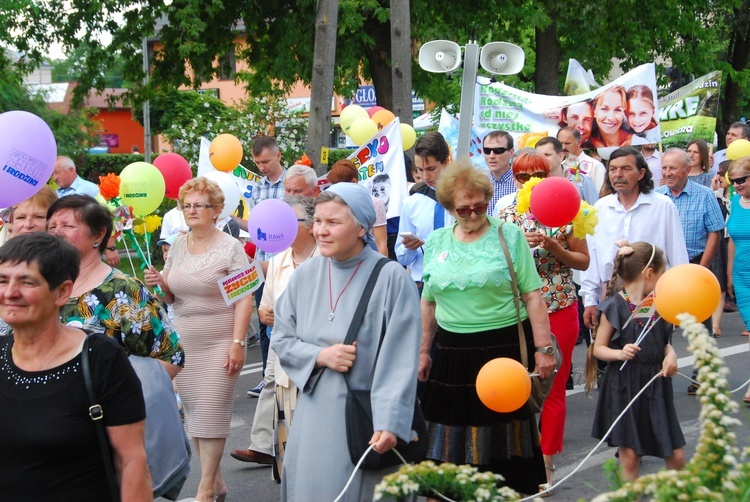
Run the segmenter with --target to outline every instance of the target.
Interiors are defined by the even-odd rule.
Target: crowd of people
[[[285,199],[298,219],[297,235],[288,250],[272,255],[238,240],[248,220],[221,217],[225,198],[218,184],[201,176],[183,184],[176,208],[165,221],[159,245],[165,246],[165,269],[146,268],[143,282],[120,271],[111,212],[94,198],[99,188],[80,178],[71,159],[60,157],[54,171],[57,192],[47,186],[12,209],[11,237],[0,249],[0,394],[7,405],[0,414],[0,439],[11,448],[0,469],[0,492],[35,500],[54,489],[61,499],[106,500],[111,490],[84,394],[82,346],[86,338],[97,392],[107,410],[104,419],[122,500],[149,500],[152,485],[143,444],[145,410],[139,382],[125,356],[134,355],[157,359],[178,389],[201,475],[195,500],[224,500],[229,490],[220,470],[232,417],[235,385],[244,365],[254,303],[259,317],[264,377],[247,395],[259,398],[247,448],[229,452],[238,461],[276,465],[283,500],[335,500],[353,469],[344,415],[351,390],[371,392],[373,456],[413,440],[412,414],[418,402],[428,423],[426,459],[472,465],[502,475],[510,487],[523,494],[548,493],[555,481],[555,456],[563,451],[573,349],[583,338],[599,363],[599,396],[592,435],[600,439],[629,400],[658,372],[662,377],[607,438],[618,449],[623,477],[635,480],[643,455],[661,457],[671,469],[683,467],[685,442],[674,405],[671,378],[677,370],[671,325],[656,317],[645,320],[632,316],[667,268],[688,262],[712,269],[722,287],[722,301],[705,325],[714,337],[721,336],[721,315],[735,297],[745,328],[750,327],[750,157],[715,165],[724,152],[711,155],[704,140],[691,141],[686,150],[630,147],[627,135],[640,134],[655,126],[649,89],[612,87],[581,109],[578,103],[560,111],[566,122],[555,137],[540,138],[535,147],[515,151],[513,137],[499,130],[485,135],[483,149],[488,171],[477,170],[464,159],[453,160],[445,139],[438,132],[427,132],[416,141],[410,194],[402,203],[396,231],[388,221],[382,192],[357,183],[357,170],[350,161],[337,161],[328,175],[329,187],[321,192],[314,169],[297,163],[285,170],[276,140],[264,136],[253,143],[252,156],[263,176],[253,194],[254,201]],[[575,236],[572,225],[547,229],[519,204],[519,192],[532,178],[565,177],[597,211],[598,223],[592,236]],[[476,395],[476,375],[486,362],[499,357],[514,358],[551,386],[539,413],[529,403],[512,412],[493,412]],[[220,279],[249,267],[251,258],[261,263],[266,281],[254,294],[229,305],[221,295]],[[386,470],[357,471],[342,500],[369,500]],[[599,143],[619,146],[604,163],[584,148]],[[726,139],[750,138],[750,126],[736,122]],[[642,344],[638,339],[644,321],[656,326]],[[591,362],[589,387],[596,385],[597,362]],[[35,471],[54,484],[34,483]],[[360,299],[368,287],[372,292],[365,306]]]

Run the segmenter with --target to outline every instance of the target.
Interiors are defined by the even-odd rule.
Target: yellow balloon
[[[408,150],[415,144],[416,140],[416,132],[410,124],[400,124],[400,128],[402,140],[402,147],[404,151]]]
[[[359,118],[369,118],[368,112],[362,107],[358,105],[348,105],[341,111],[340,118],[340,125],[342,129],[346,134],[350,135],[349,132],[354,121]]]
[[[655,288],[654,305],[658,313],[668,322],[679,325],[678,314],[687,313],[695,316],[698,322],[703,322],[711,316],[719,303],[721,292],[719,282],[710,270],[697,264],[683,264],[674,267],[665,272],[658,281]]]
[[[217,170],[225,172],[231,172],[241,163],[243,156],[243,148],[241,142],[234,136],[230,134],[220,134],[212,141],[209,150],[209,158],[212,164]]]
[[[135,214],[140,216],[149,215],[158,208],[164,198],[166,187],[164,179],[160,171],[154,165],[144,162],[135,162],[125,167],[120,174],[120,199],[123,205],[132,206]]]
[[[378,132],[378,128],[375,122],[367,116],[368,117],[358,117],[351,125],[349,132],[349,136],[357,146],[361,146],[374,135]]]
[[[746,139],[737,139],[730,144],[727,149],[726,156],[727,160],[736,160],[741,158],[750,156],[750,141]]]

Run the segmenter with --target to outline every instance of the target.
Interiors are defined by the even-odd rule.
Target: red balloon
[[[193,177],[192,171],[187,161],[179,154],[168,152],[160,155],[153,161],[153,165],[160,171],[165,181],[165,197],[175,200],[178,199],[179,190],[182,185]]]
[[[372,107],[371,107],[366,110],[371,119],[372,118],[374,114],[378,112],[378,111],[385,110],[385,108],[380,106],[374,106]]]
[[[530,200],[530,210],[537,221],[547,227],[560,227],[571,223],[578,213],[580,209],[581,198],[578,189],[571,181],[562,177],[547,177],[532,189]]]

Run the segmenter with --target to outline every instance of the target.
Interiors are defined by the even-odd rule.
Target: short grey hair
[[[289,196],[284,198],[284,201],[292,207],[297,206],[302,210],[304,222],[308,227],[312,225],[314,221],[315,201],[312,197],[307,197],[299,195]]]
[[[303,165],[295,164],[287,169],[285,177],[289,178],[297,176],[302,176],[309,187],[317,187],[317,176],[315,172],[311,167]]]
[[[662,158],[667,155],[673,154],[680,157],[684,165],[690,168],[691,164],[691,160],[689,154],[684,150],[680,148],[676,147],[667,148],[662,156]]]

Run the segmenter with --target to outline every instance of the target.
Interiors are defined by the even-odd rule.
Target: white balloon
[[[215,182],[218,184],[223,193],[225,198],[224,207],[219,217],[221,219],[233,214],[237,208],[241,197],[241,193],[239,188],[232,177],[227,173],[219,171],[212,171],[202,175],[202,176]]]

